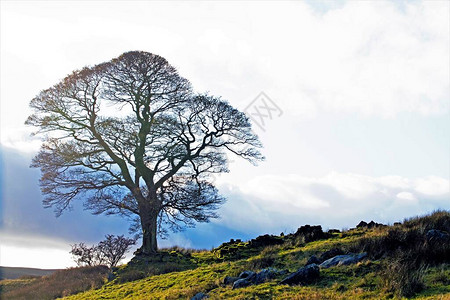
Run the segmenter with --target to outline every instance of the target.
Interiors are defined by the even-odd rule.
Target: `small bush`
[[[416,265],[418,261],[407,257],[403,254],[399,254],[398,257],[388,260],[385,265],[381,274],[384,286],[388,291],[393,293],[400,297],[410,297],[421,291],[425,288],[424,277],[426,270],[426,266],[423,264]]]
[[[427,216],[408,219],[402,224],[386,229],[378,235],[359,239],[359,241],[349,247],[349,251],[354,252],[367,252],[371,258],[376,259],[385,258],[387,263],[383,264],[383,268],[380,274],[384,281],[384,287],[388,290],[400,296],[410,297],[424,288],[424,274],[427,266],[435,266],[450,261],[450,243],[442,242],[432,242],[428,241],[426,235],[429,230],[434,229],[445,231],[450,229],[450,213],[445,211],[437,211],[432,214]]]
[[[72,245],[72,249],[70,252],[78,266],[91,266],[108,265],[110,268],[115,267],[124,256],[131,246],[136,243],[136,239],[127,238],[122,235],[118,236],[107,234],[104,240],[97,245],[88,246],[83,243]]]

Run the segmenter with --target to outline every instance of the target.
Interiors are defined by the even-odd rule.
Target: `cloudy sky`
[[[248,1],[183,2],[131,1],[0,1],[1,104],[0,187],[1,206],[0,233],[0,265],[51,268],[63,268],[73,265],[69,256],[70,244],[81,242],[96,243],[106,234],[127,234],[128,223],[116,217],[93,216],[75,202],[74,209],[56,218],[51,209],[44,209],[38,184],[39,170],[29,168],[30,160],[39,148],[40,140],[29,137],[32,130],[23,124],[30,112],[29,101],[40,91],[53,85],[75,69],[109,60],[129,50],[143,50],[164,56],[186,78],[191,81],[195,90],[221,96],[239,109],[245,110],[254,118],[255,128],[263,143],[266,161],[256,167],[238,159],[230,164],[231,173],[215,177],[215,182],[228,201],[219,211],[221,218],[174,235],[159,244],[211,249],[230,238],[249,239],[259,234],[289,232],[304,224],[320,224],[325,228],[350,228],[362,220],[390,223],[438,209],[450,209],[450,77],[449,73],[450,2],[446,1]],[[260,92],[267,94],[266,103],[275,110],[266,111],[262,106]],[[262,119],[255,114],[257,108],[267,116]]]

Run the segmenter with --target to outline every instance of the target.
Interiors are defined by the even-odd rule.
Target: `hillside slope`
[[[294,234],[275,236],[264,235],[247,242],[232,240],[211,251],[196,252],[183,249],[169,249],[152,258],[137,256],[127,265],[114,269],[109,281],[101,287],[64,298],[70,299],[190,299],[195,296],[207,295],[211,299],[397,299],[401,298],[416,299],[450,299],[450,216],[450,212],[440,211],[427,216],[407,220],[401,224],[389,226],[373,223],[363,223],[357,228],[344,232],[323,232],[319,226],[303,226]],[[313,269],[318,272],[300,279],[300,284],[282,284],[289,275],[299,270]],[[334,260],[358,254],[357,260],[332,266]],[[297,274],[289,278],[301,278]],[[261,277],[263,273],[271,276]]]
[[[6,267],[0,266],[0,280],[5,279],[16,279],[25,276],[42,276],[49,275],[58,270],[54,269],[46,269],[30,268],[10,267]]]
[[[263,236],[246,243],[238,241],[229,241],[214,251],[183,254],[175,251],[163,254],[157,259],[134,259],[130,265],[116,271],[117,278],[101,288],[72,296],[66,299],[189,299],[199,293],[207,294],[210,299],[388,299],[404,297],[420,299],[450,299],[450,241],[445,234],[450,231],[450,212],[441,211],[425,217],[411,219],[395,226],[365,225],[347,232],[336,232],[320,234],[318,230],[303,227],[295,234],[277,237]],[[298,285],[279,284],[281,280],[305,265],[312,255],[319,257],[334,251],[345,253],[367,253],[367,257],[358,263],[327,268],[320,267],[320,276],[312,282]],[[237,277],[243,271],[259,271],[269,267],[278,270],[288,270],[287,274],[276,275],[262,283],[239,288],[224,283],[226,277]],[[178,261],[178,268],[186,270],[157,275],[150,274],[172,270],[164,270],[163,266],[176,269],[174,264]],[[430,232],[442,233],[441,240],[437,236],[430,236]],[[124,281],[140,278],[144,278],[128,282]]]

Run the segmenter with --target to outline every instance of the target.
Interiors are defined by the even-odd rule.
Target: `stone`
[[[257,273],[256,272],[254,279],[253,277],[253,281],[255,284],[259,284],[271,279],[272,279],[278,275],[278,271],[272,268],[266,268],[268,269],[264,269]]]
[[[233,282],[233,289],[245,287],[251,285],[260,284],[266,281],[274,278],[278,275],[280,274],[284,274],[285,271],[279,271],[275,269],[271,268],[267,268],[260,271],[260,272],[256,273],[252,271],[245,271],[240,274],[238,279],[237,280]]]
[[[344,253],[342,249],[338,248],[333,248],[327,251],[323,252],[319,258],[320,262],[323,262],[328,259],[334,257],[338,255],[343,255]]]
[[[208,298],[208,295],[202,292],[200,292],[198,293],[191,298],[191,300],[200,300]]]
[[[238,280],[234,282],[232,287],[233,289],[240,288],[248,286],[252,284],[252,282],[246,278],[242,278],[244,279],[238,279]]]
[[[356,254],[338,255],[336,256],[327,260],[320,264],[320,268],[329,268],[334,266],[347,265],[354,264],[360,261],[367,256],[367,253],[362,253]]]
[[[328,238],[329,234],[322,232],[322,228],[319,224],[318,226],[304,225],[297,229],[296,233],[294,235],[295,237],[299,236],[303,236],[306,243],[322,239]]]
[[[363,221],[362,221],[355,227],[358,228],[369,228],[369,229],[377,227],[382,227],[386,225],[379,223],[377,223],[372,220],[368,223],[367,223]]]
[[[252,247],[262,247],[274,245],[279,245],[284,243],[283,238],[276,236],[266,234],[256,237],[256,238],[249,241],[249,245]]]
[[[308,260],[305,265],[306,266],[314,263],[315,264],[319,264],[322,262],[314,255],[312,255]]]
[[[432,230],[427,231],[426,236],[428,244],[429,243],[437,243],[450,242],[450,235],[448,232],[440,230],[434,229],[430,229]]]
[[[319,268],[317,264],[311,264],[309,265],[304,267],[291,274],[281,281],[279,284],[287,284],[291,285],[300,284],[307,284],[312,282],[319,278],[320,274],[320,272]]]
[[[247,270],[248,271],[244,271],[240,273],[238,277],[241,279],[250,277],[254,275],[255,273],[255,272]]]
[[[237,277],[226,276],[223,281],[224,284],[227,285],[233,284],[233,283],[239,279],[241,278]]]
[[[368,223],[364,222],[366,221],[362,221],[355,227],[358,228],[367,227]]]

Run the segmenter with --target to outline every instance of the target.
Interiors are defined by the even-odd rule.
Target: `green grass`
[[[213,251],[192,252],[177,250],[166,250],[156,257],[143,259],[135,259],[127,265],[115,270],[116,278],[100,287],[70,296],[63,299],[189,299],[199,292],[207,293],[211,299],[439,299],[450,299],[450,263],[440,251],[447,251],[446,245],[439,246],[427,255],[427,246],[420,238],[428,229],[437,228],[443,230],[449,226],[450,213],[441,211],[425,217],[406,220],[402,226],[352,230],[337,234],[327,239],[296,245],[289,242],[279,245],[262,248],[246,248],[245,253],[228,257],[220,255]],[[368,259],[356,264],[347,266],[339,266],[321,270],[320,277],[316,282],[306,286],[291,286],[278,284],[286,275],[282,275],[262,284],[233,290],[230,286],[223,285],[223,279],[227,276],[235,276],[245,270],[257,271],[270,266],[292,272],[303,266],[311,255],[318,255],[336,246],[346,251],[363,250],[368,251]],[[418,260],[410,260],[417,254],[421,255],[420,268],[412,263]],[[413,285],[406,283],[404,278],[415,278],[418,283]],[[28,282],[15,282],[17,286],[31,284],[34,279]],[[398,248],[392,248],[392,239],[398,240]],[[407,298],[405,293],[415,292]],[[382,251],[383,257],[375,257]]]

